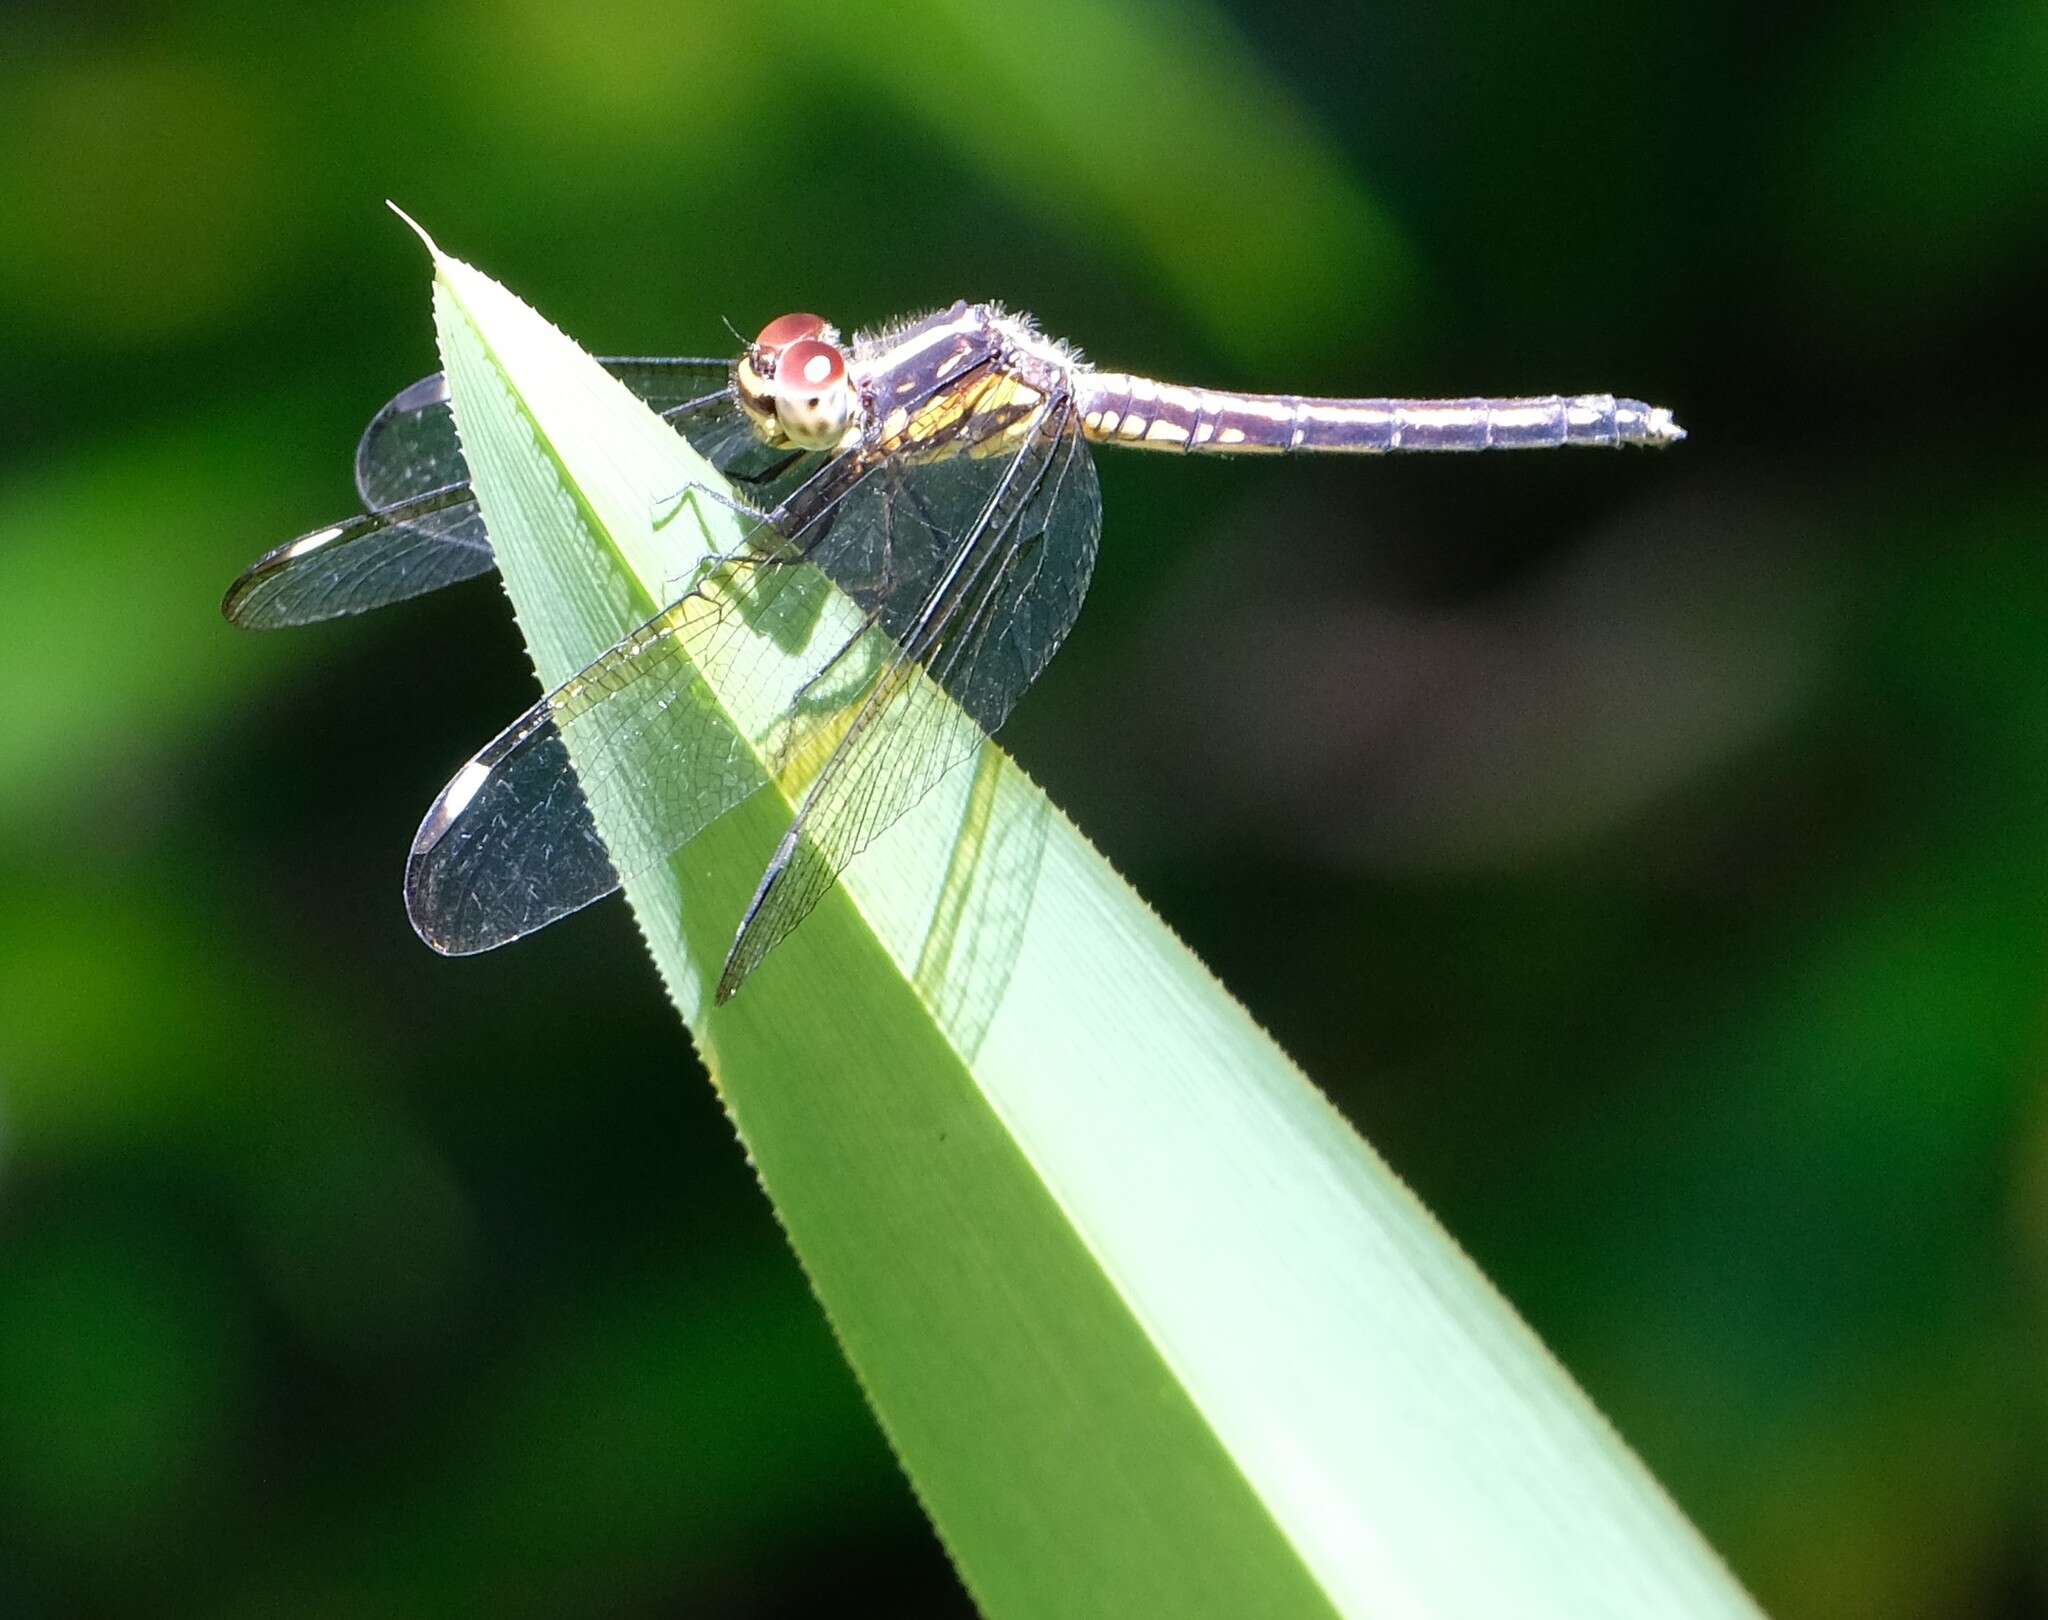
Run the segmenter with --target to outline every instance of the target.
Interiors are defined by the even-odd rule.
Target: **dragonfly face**
[[[1388,452],[1677,442],[1683,435],[1666,411],[1607,395],[1425,401],[1234,394],[1092,369],[1024,317],[968,303],[845,341],[822,317],[802,312],[772,320],[736,359],[602,360],[720,471],[755,515],[742,552],[720,560],[679,599],[521,717],[462,769],[426,815],[407,863],[406,900],[415,927],[434,948],[459,955],[511,941],[599,897],[673,853],[760,784],[734,753],[746,745],[777,774],[806,748],[824,755],[740,925],[717,991],[723,1001],[809,911],[846,863],[996,729],[1064,640],[1088,587],[1101,526],[1090,441],[1190,453]],[[406,388],[372,421],[357,452],[357,481],[366,511],[266,553],[231,586],[222,608],[232,622],[259,629],[352,614],[485,572],[494,566],[439,377]],[[769,654],[753,623],[827,582],[859,607],[857,634],[804,660]],[[708,661],[765,684],[780,719],[764,736],[738,740],[685,696]],[[583,784],[622,794],[636,813],[601,839]],[[701,611],[743,584],[747,615]]]
[[[765,445],[785,449],[823,450],[834,448],[861,433],[860,402],[835,328],[814,314],[792,313],[769,323],[733,366],[732,381],[736,399]]]

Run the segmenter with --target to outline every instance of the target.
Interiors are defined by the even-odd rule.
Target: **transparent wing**
[[[247,568],[230,586],[221,604],[224,617],[243,628],[266,629],[299,625],[357,613],[415,596],[491,571],[496,566],[467,484],[435,491],[388,508],[316,530],[272,550]]]
[[[760,785],[759,756],[790,772],[829,755],[882,673],[901,661],[901,644],[963,546],[1017,504],[999,502],[1022,462],[1046,463],[1050,450],[1033,434],[1024,452],[907,463],[896,446],[845,455],[824,468],[780,510],[757,550],[716,567],[686,595],[532,708],[459,773],[424,819],[407,868],[407,907],[422,938],[447,954],[467,954],[511,941],[610,892],[619,881],[662,860]],[[978,639],[989,656],[962,666],[963,689],[995,724],[1063,635],[1071,612],[1009,618],[1005,637],[990,617]],[[1079,575],[1065,586],[1076,604],[1093,554],[1100,509],[1083,452],[1076,526],[1085,532]],[[987,573],[979,567],[952,576],[981,580],[985,603]],[[1050,602],[1048,593],[1024,591],[1029,603]],[[717,699],[700,671],[715,671]]]
[[[469,488],[443,377],[435,373],[401,392],[374,417],[358,446],[355,481],[369,511],[361,516],[314,531],[276,548],[251,565],[226,593],[222,613],[235,624],[258,629],[287,627],[368,611],[491,571],[495,566],[484,524]],[[767,450],[731,402],[727,362],[701,359],[612,359],[601,362],[681,431],[714,466],[769,498],[806,473],[805,461]]]
[[[1079,610],[1094,564],[1100,534],[1100,497],[1091,460],[1078,432],[1070,399],[1052,401],[1023,447],[993,463],[999,470],[971,527],[958,536],[911,619],[895,636],[896,652],[875,673],[764,875],[720,976],[718,1000],[727,1000],[773,947],[806,917],[846,865],[999,727],[1063,641]]]
[[[470,954],[508,943],[613,891],[620,878],[651,867],[761,785],[749,746],[698,671],[716,667],[734,695],[773,698],[823,667],[821,659],[789,671],[785,647],[807,643],[822,601],[824,577],[800,562],[766,554],[729,561],[695,584],[692,591],[526,712],[461,770],[427,812],[408,857],[405,887],[408,914],[423,940],[446,955]],[[609,848],[598,832],[599,814],[612,833]]]
[[[372,512],[413,500],[450,486],[467,483],[468,475],[455,430],[445,376],[437,372],[410,385],[379,410],[364,431],[357,448],[355,468],[356,485],[366,508]],[[606,358],[598,362],[661,415],[724,393],[729,383],[731,361],[703,358]]]

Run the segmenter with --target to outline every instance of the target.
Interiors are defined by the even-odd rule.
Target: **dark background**
[[[710,352],[791,307],[856,325],[972,295],[1027,307],[1104,363],[1222,385],[1369,394],[1613,390],[1671,405],[1693,434],[1678,451],[1329,464],[1202,464],[1105,452],[1103,563],[1076,638],[1005,735],[1012,750],[1436,1208],[1778,1617],[2042,1613],[2048,1191],[2048,500],[2039,363],[2048,225],[2048,10],[2029,0],[1932,7],[1379,6],[626,4],[588,17],[544,0],[333,7],[313,21],[255,3],[12,11],[0,27],[0,1588],[6,1613],[795,1615],[851,1606],[966,1613],[618,905],[485,960],[437,960],[408,931],[396,880],[416,817],[453,767],[534,694],[503,600],[488,583],[344,627],[240,637],[214,611],[231,574],[267,545],[350,511],[353,435],[389,393],[434,365],[424,259],[385,196],[598,352]]]

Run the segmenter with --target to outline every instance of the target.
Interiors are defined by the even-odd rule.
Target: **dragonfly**
[[[708,659],[761,683],[781,724],[771,757],[785,762],[801,738],[822,755],[740,921],[715,991],[721,1004],[809,913],[852,859],[997,729],[1069,635],[1090,582],[1102,526],[1092,444],[1188,455],[1380,454],[1590,446],[1668,447],[1686,436],[1667,409],[1607,394],[1467,399],[1330,398],[1231,392],[1096,368],[1025,315],[966,301],[850,337],[809,312],[773,319],[733,358],[612,358],[599,362],[685,437],[726,481],[720,499],[746,518],[742,543],[678,585],[677,598],[508,726],[455,775],[426,814],[407,859],[404,900],[416,932],[440,953],[465,956],[513,941],[600,898],[669,856],[763,784],[737,755],[750,742],[718,728],[690,693]],[[365,511],[280,545],[253,563],[227,591],[222,612],[236,625],[267,630],[361,613],[492,571],[494,556],[455,432],[447,381],[437,373],[406,388],[375,415],[359,443],[354,474]],[[761,623],[824,579],[859,610],[851,638],[795,660]],[[635,816],[600,835],[594,798],[633,803]]]

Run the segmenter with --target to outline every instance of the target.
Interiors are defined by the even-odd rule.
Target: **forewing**
[[[468,475],[451,414],[446,376],[437,372],[410,385],[379,410],[364,431],[357,448],[355,470],[357,488],[367,510],[376,512],[467,481]],[[729,383],[730,361],[700,358],[605,358],[598,362],[660,414],[723,394]]]
[[[491,571],[495,564],[467,485],[430,493],[412,501],[311,532],[263,555],[237,578],[224,597],[221,611],[231,622],[248,629],[284,628],[349,615],[415,596]]]
[[[355,481],[368,510],[361,516],[315,531],[268,552],[238,578],[222,601],[225,616],[242,627],[264,629],[299,625],[369,611],[488,572],[496,567],[480,512],[470,490],[443,378],[438,372],[411,385],[378,411],[358,444]],[[727,362],[703,359],[612,359],[601,362],[684,434],[713,465],[759,487],[768,498],[802,467],[765,449],[730,399]]]
[[[1100,498],[1093,465],[1076,428],[1070,399],[1051,401],[1028,441],[1011,455],[942,462],[903,482],[922,494],[941,473],[968,489],[979,477],[983,497],[969,528],[951,549],[908,622],[896,631],[895,654],[877,671],[811,786],[743,921],[717,990],[727,1000],[771,949],[804,919],[850,861],[998,728],[1059,647],[1077,616],[1093,568],[1100,532]]]

